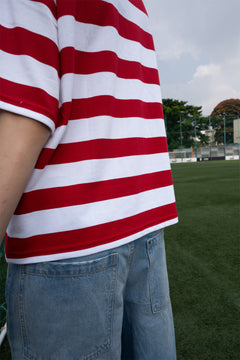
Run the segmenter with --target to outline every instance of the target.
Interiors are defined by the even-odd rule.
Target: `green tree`
[[[204,144],[208,142],[208,137],[200,132],[202,131],[200,130],[207,129],[207,120],[201,116],[202,112],[202,108],[196,106],[190,105],[185,101],[180,101],[175,99],[171,99],[163,99],[163,108],[165,120],[168,142],[169,149],[174,149],[184,147],[193,147],[195,144],[195,136],[199,139],[199,144]]]

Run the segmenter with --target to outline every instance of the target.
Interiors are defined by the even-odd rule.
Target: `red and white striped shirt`
[[[33,263],[82,256],[123,245],[155,230],[177,223],[177,214],[168,153],[155,51],[147,13],[141,0],[1,0],[0,24],[0,108],[26,116],[46,124],[51,130],[51,135],[41,154],[23,195],[7,229],[6,254],[8,262],[19,263]]]

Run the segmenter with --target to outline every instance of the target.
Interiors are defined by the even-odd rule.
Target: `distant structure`
[[[216,144],[215,143],[215,136],[216,130],[213,129],[211,125],[209,128],[210,129],[202,130],[201,129],[201,133],[207,136],[208,136],[209,140],[209,144],[212,145]],[[199,138],[195,138],[197,139],[195,140],[199,142],[200,140]]]
[[[235,119],[233,122],[234,140],[234,144],[240,144],[240,117],[239,119]]]

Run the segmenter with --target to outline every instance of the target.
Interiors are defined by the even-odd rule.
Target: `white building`
[[[234,139],[234,144],[240,144],[240,119],[235,119],[233,122]]]

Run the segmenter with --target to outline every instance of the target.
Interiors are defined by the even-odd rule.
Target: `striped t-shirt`
[[[0,27],[0,108],[35,119],[51,128],[51,135],[40,155],[28,184],[8,227],[6,239],[6,256],[8,261],[21,264],[55,260],[86,255],[123,245],[153,231],[177,223],[177,214],[168,152],[156,58],[147,12],[141,0],[1,0]]]

